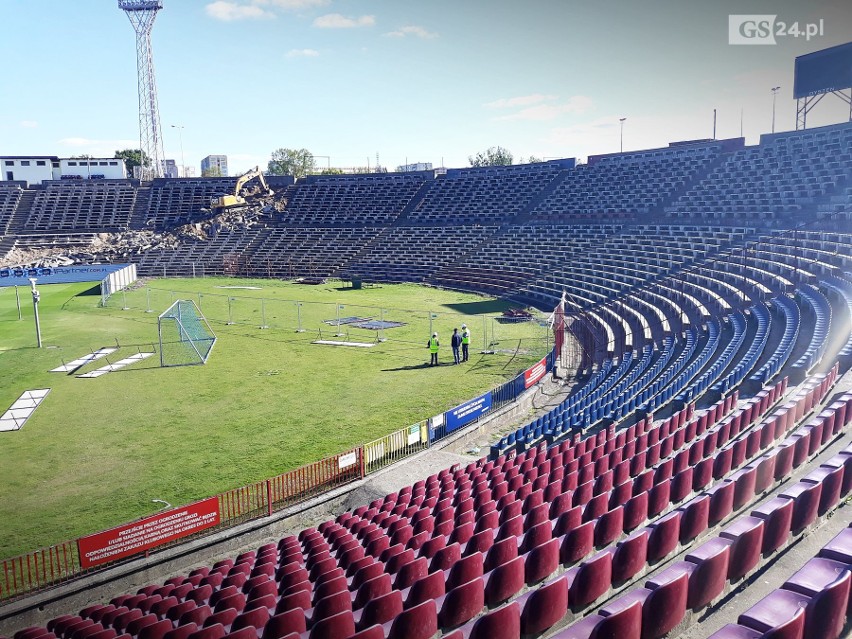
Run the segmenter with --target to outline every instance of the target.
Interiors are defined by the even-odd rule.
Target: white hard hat
[[[438,335],[437,331],[436,333],[435,331],[432,335],[432,337],[437,337]]]
[[[462,324],[462,328],[464,329],[468,327],[467,326],[466,324]]]

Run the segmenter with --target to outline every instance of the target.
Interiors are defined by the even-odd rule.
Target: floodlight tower
[[[118,0],[118,5],[127,15],[136,33],[138,88],[140,148],[144,159],[147,155],[149,166],[143,165],[141,179],[145,180],[163,176],[164,158],[162,135],[159,113],[151,41],[151,33],[157,12],[164,7],[161,0]]]

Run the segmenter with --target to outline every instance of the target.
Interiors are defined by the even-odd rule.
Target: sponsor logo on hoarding
[[[524,372],[525,388],[529,388],[540,380],[547,373],[547,358],[545,357]]]
[[[451,432],[476,419],[486,412],[491,408],[492,400],[491,391],[483,395],[460,405],[448,411],[445,415],[446,428],[447,432]]]

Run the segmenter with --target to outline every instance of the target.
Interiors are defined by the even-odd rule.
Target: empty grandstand
[[[374,282],[413,282],[496,295],[550,311],[562,301],[568,331],[582,348],[572,387],[558,401],[491,437],[487,451],[428,476],[407,479],[368,503],[346,505],[291,534],[267,530],[252,550],[223,554],[242,545],[237,530],[213,538],[220,546],[158,569],[175,573],[161,579],[125,563],[92,572],[93,590],[37,568],[9,563],[2,597],[15,601],[13,639],[326,639],[521,638],[710,636],[723,638],[781,636],[833,639],[847,634],[852,560],[847,510],[852,481],[850,353],[852,349],[852,238],[844,205],[849,197],[851,124],[763,137],[758,146],[705,141],[597,158],[576,168],[572,160],[435,174],[311,177],[281,190],[284,201],[259,224],[132,256],[143,275],[216,274],[290,278],[355,277]],[[6,240],[30,248],[85,239],[92,232],[174,225],[203,219],[210,197],[226,191],[233,180],[196,180],[0,187],[0,219]],[[320,478],[333,486],[370,479],[366,463],[341,481],[341,472],[385,455],[359,447]],[[444,423],[422,447],[418,431],[401,447],[411,456],[452,437]],[[273,510],[272,487],[250,516],[258,526]],[[30,590],[44,590],[27,604]]]

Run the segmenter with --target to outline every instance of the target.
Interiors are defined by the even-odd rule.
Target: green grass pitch
[[[48,387],[53,391],[21,431],[0,433],[3,461],[0,476],[0,557],[8,557],[122,523],[158,510],[153,498],[179,505],[280,473],[413,424],[498,385],[541,357],[549,345],[546,329],[537,323],[503,324],[493,318],[510,305],[483,297],[412,285],[396,285],[350,290],[334,282],[314,287],[274,281],[209,278],[157,280],[111,299],[107,308],[99,308],[100,296],[89,284],[43,286],[40,311],[45,349],[36,350],[30,291],[20,288],[23,320],[19,321],[13,288],[0,289],[0,411],[4,411],[24,390]],[[47,371],[103,346],[121,345],[110,361],[157,346],[157,315],[176,299],[194,299],[219,337],[207,365],[160,369],[158,356],[93,380]],[[451,367],[449,334],[465,321],[473,332],[471,362]],[[323,322],[341,315],[403,322],[406,326],[380,331],[340,327]],[[430,319],[442,342],[441,367],[427,367]],[[311,344],[318,338],[374,343],[373,348],[351,348]],[[102,359],[78,372],[88,371],[107,363]],[[252,286],[261,290],[227,289],[223,286]],[[495,354],[479,354],[485,346]]]

